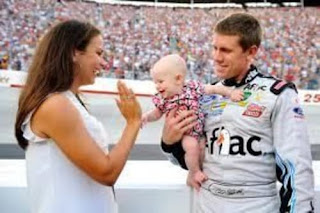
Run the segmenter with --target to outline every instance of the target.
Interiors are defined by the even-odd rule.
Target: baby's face
[[[161,70],[157,69],[152,71],[151,75],[154,82],[157,90],[162,97],[163,98],[168,98],[173,96],[177,94],[181,91],[181,87],[178,83],[176,77],[176,76],[174,73],[163,70]]]

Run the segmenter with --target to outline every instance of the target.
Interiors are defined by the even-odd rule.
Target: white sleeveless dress
[[[30,119],[32,115],[31,112],[22,125],[23,135],[29,142],[26,152],[27,180],[31,211],[33,213],[118,213],[118,208],[115,199],[113,188],[98,183],[86,174],[71,162],[57,146],[53,140],[39,137],[34,134],[30,127]],[[91,136],[104,151],[107,152],[109,139],[102,124],[91,115],[86,110],[71,91],[67,91],[60,94],[65,95],[74,105],[80,113],[87,129]],[[74,146],[78,145],[75,140]]]

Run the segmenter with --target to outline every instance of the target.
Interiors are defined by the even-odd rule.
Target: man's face
[[[250,54],[249,50],[245,51],[244,52],[242,48],[239,43],[239,36],[233,36],[214,33],[216,34],[213,37],[213,49],[214,71],[217,76],[222,79],[236,78],[236,80],[241,80],[245,75],[253,58]]]

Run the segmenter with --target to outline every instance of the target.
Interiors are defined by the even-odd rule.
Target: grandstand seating
[[[130,6],[115,4],[101,4],[86,2],[70,1],[46,1],[48,4],[40,4],[36,1],[28,0],[26,1],[1,1],[0,6],[0,25],[1,29],[0,34],[0,68],[8,68],[16,70],[27,70],[31,58],[38,40],[49,27],[58,22],[71,18],[89,21],[98,26],[103,32],[107,64],[104,71],[101,75],[107,77],[138,79],[150,79],[148,71],[155,61],[162,56],[169,53],[177,52],[187,60],[189,71],[188,77],[192,79],[198,79],[205,82],[211,82],[215,80],[213,72],[213,61],[211,57],[211,28],[218,20],[231,13],[244,10],[238,7],[226,8],[207,8],[203,9],[179,7],[164,7]],[[298,7],[282,8],[272,8],[248,8],[247,12],[254,14],[260,19],[264,29],[264,39],[256,63],[264,72],[295,82],[302,89],[319,89],[320,67],[320,15],[319,8],[303,8]],[[5,57],[10,63],[4,62]]]

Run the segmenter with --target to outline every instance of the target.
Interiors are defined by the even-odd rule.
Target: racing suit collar
[[[226,86],[232,86],[239,87],[248,83],[254,80],[256,76],[260,75],[260,74],[257,69],[254,65],[250,65],[250,67],[246,75],[241,81],[242,82],[237,83],[235,79],[235,78],[226,79],[222,81],[222,84]]]

